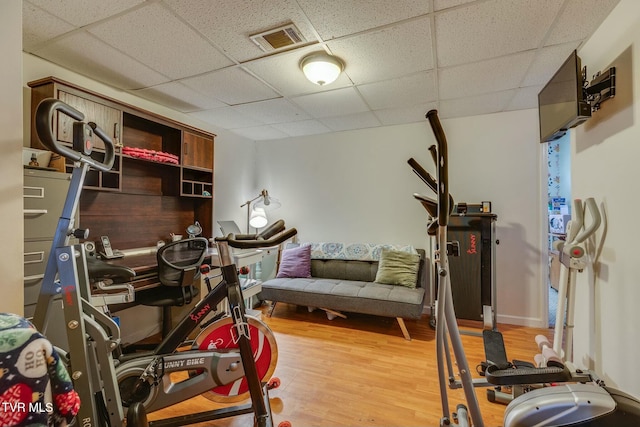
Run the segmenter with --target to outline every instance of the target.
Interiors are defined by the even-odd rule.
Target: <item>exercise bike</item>
[[[553,426],[628,427],[640,425],[640,401],[618,390],[608,387],[593,374],[586,372],[571,373],[565,366],[527,367],[520,369],[501,369],[495,364],[486,369],[487,379],[501,385],[554,383],[557,378],[565,378],[557,381],[571,381],[552,387],[543,387],[521,395],[509,403],[505,412],[504,427]],[[437,248],[434,255],[440,280],[438,289],[436,317],[436,351],[442,408],[441,427],[455,422],[460,426],[484,427],[484,423],[474,388],[477,382],[471,376],[456,319],[452,296],[448,262],[448,256],[455,253],[455,242],[447,241],[447,227],[450,210],[450,199],[448,183],[448,168],[447,141],[435,109],[426,114],[438,145],[429,149],[435,161],[438,179],[436,180],[423,170],[423,181],[437,193],[437,203],[428,198],[418,198],[427,210],[437,220],[428,228],[437,234]],[[458,369],[459,382],[464,392],[466,404],[457,404],[455,413],[450,413],[447,389],[454,382],[453,375],[447,376],[445,363],[452,372],[452,366],[448,352],[451,346]]]
[[[114,320],[93,304],[85,246],[81,244],[70,245],[70,235],[86,240],[89,231],[74,229],[74,221],[85,176],[90,167],[104,172],[111,169],[115,156],[114,143],[95,123],[85,123],[83,114],[59,100],[45,99],[37,106],[36,129],[41,140],[48,149],[74,162],[69,189],[53,241],[34,318],[34,325],[46,334],[48,323],[52,315],[54,298],[61,297],[63,304],[64,323],[69,353],[62,352],[82,404],[76,420],[78,426],[122,426],[126,420],[127,427],[160,426],[182,426],[199,422],[250,413],[254,413],[254,427],[273,427],[268,390],[277,386],[279,381],[270,379],[277,363],[277,347],[272,331],[258,319],[246,315],[236,267],[231,260],[229,246],[244,249],[276,246],[298,234],[295,229],[285,229],[283,221],[278,221],[260,234],[217,238],[216,243],[223,281],[212,287],[207,276],[209,291],[167,335],[152,352],[124,355],[121,348],[120,329]],[[252,403],[150,422],[146,418],[147,413],[181,402],[201,394],[213,400],[224,402],[235,402],[249,397]],[[74,119],[74,141],[71,147],[58,143],[51,129],[56,114],[65,114]],[[95,133],[105,144],[104,153],[93,153],[90,136]],[[110,266],[110,277],[131,278],[131,270]],[[216,308],[226,298],[228,302],[228,314],[210,321]],[[182,349],[190,333],[202,327],[189,349]],[[116,292],[121,292],[123,301],[131,302],[131,289],[124,285]],[[181,372],[187,379],[174,381],[171,374]],[[203,238],[194,238],[194,244],[202,243]],[[279,424],[288,427],[288,421]]]

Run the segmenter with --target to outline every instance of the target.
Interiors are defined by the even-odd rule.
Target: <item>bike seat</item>
[[[137,274],[130,267],[112,264],[98,259],[94,257],[87,257],[87,266],[89,277],[94,280],[112,279],[114,283],[122,283],[127,282],[134,278]]]

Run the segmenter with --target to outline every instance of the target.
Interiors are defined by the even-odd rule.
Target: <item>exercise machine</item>
[[[86,172],[91,168],[103,171],[111,170],[115,156],[113,141],[94,123],[85,123],[83,114],[59,100],[45,99],[38,105],[36,113],[36,129],[41,140],[48,149],[74,162],[69,189],[53,242],[33,322],[40,331],[46,331],[56,297],[61,299],[68,350],[60,355],[67,363],[75,388],[81,398],[81,407],[76,419],[81,426],[122,426],[126,419],[127,427],[158,426],[180,426],[249,413],[254,413],[254,427],[273,427],[268,391],[280,384],[277,379],[270,379],[277,362],[277,347],[272,331],[260,320],[246,315],[236,267],[231,261],[229,246],[245,249],[276,246],[296,235],[296,229],[285,229],[284,221],[278,221],[260,234],[217,238],[216,243],[221,269],[222,280],[213,287],[207,277],[208,292],[151,352],[123,355],[121,347],[119,325],[102,310],[94,305],[88,271],[86,251],[84,244],[70,244],[70,236],[87,239],[89,230],[76,229],[73,224]],[[150,422],[146,418],[147,413],[181,402],[201,394],[213,400],[224,402],[234,402],[250,397],[250,403]],[[57,114],[65,114],[74,119],[74,139],[71,147],[58,143],[51,128]],[[230,314],[211,319],[217,305],[227,298]],[[132,277],[129,268],[111,266],[109,273],[112,277]],[[94,133],[105,142],[104,152],[93,152],[90,136]],[[125,285],[115,292],[122,294],[122,301],[131,302],[131,289]],[[201,329],[189,348],[183,349],[191,332]],[[111,302],[119,297],[111,295]]]
[[[457,318],[483,322],[483,329],[496,329],[496,277],[495,273],[496,259],[496,246],[499,242],[495,232],[497,215],[491,212],[491,202],[486,202],[469,204],[462,202],[455,203],[450,196],[450,213],[448,227],[448,236],[454,246],[453,256],[449,258],[449,265],[451,280],[456,285],[451,289]],[[433,226],[428,228],[430,235],[435,236],[437,225],[437,201],[416,192],[413,197],[422,204],[429,214]],[[430,175],[413,157],[407,161],[414,172],[432,191],[436,192],[434,179]],[[430,289],[431,313],[435,313],[438,276],[434,275],[434,285]],[[430,317],[430,326],[435,329],[435,316]],[[480,335],[474,332],[463,331],[462,334]]]
[[[535,340],[540,352],[534,356],[534,363],[516,360],[508,362],[501,334],[494,332],[485,332],[483,336],[488,363],[483,364],[483,368],[487,370],[488,364],[493,365],[492,371],[513,368],[550,368],[557,371],[548,379],[554,382],[590,379],[576,373],[572,361],[576,274],[584,269],[589,261],[585,246],[586,242],[594,236],[601,223],[601,216],[594,198],[589,198],[583,202],[578,199],[574,200],[573,218],[567,226],[567,236],[565,240],[554,242],[554,246],[558,250],[562,267],[559,288],[555,330],[553,344],[543,335],[536,336]],[[506,393],[500,385],[487,391],[487,399],[492,402],[507,404],[520,395],[541,387],[540,384],[511,384]],[[589,224],[585,224],[585,211],[589,212],[591,220]],[[503,382],[494,377],[494,371],[489,374],[490,381]]]
[[[563,364],[556,365],[552,363],[544,367],[519,367],[503,363],[506,359],[503,341],[499,331],[485,330],[495,340],[493,348],[503,350],[486,359],[489,364],[485,373],[487,382],[498,385],[562,383],[553,387],[543,387],[524,394],[513,400],[506,408],[504,422],[504,427],[547,426],[579,426],[602,427],[606,426],[627,427],[640,425],[640,401],[629,395],[607,386],[592,373],[579,371],[572,372]],[[429,176],[430,188],[435,189],[437,200],[426,198],[425,209],[437,219],[436,225],[430,224],[429,229],[435,231],[437,238],[437,246],[434,255],[440,285],[438,289],[436,319],[436,355],[442,407],[441,427],[455,422],[460,426],[484,426],[478,401],[474,389],[476,382],[471,376],[455,314],[452,297],[448,255],[455,252],[456,244],[448,241],[447,232],[450,210],[450,197],[448,183],[448,163],[446,138],[435,109],[426,114],[438,145],[429,149],[436,162],[438,181]],[[451,374],[447,377],[446,368],[453,370],[448,348],[454,353],[458,371],[459,383],[464,392],[466,404],[458,404],[454,413],[450,412],[447,388],[455,382]]]
[[[437,181],[427,174],[429,185],[437,193],[437,202],[434,210],[433,203],[429,203],[429,208],[425,207],[437,220],[429,228],[435,231],[437,243],[434,255],[438,280],[436,316],[436,354],[442,409],[441,426],[450,425],[452,420],[464,427],[471,425],[483,427],[479,404],[475,394],[473,381],[462,343],[460,331],[458,327],[453,303],[448,255],[455,252],[460,246],[448,241],[447,230],[450,214],[452,209],[448,183],[448,153],[445,135],[440,123],[436,110],[431,110],[426,114],[438,145],[429,149],[436,164],[437,172]],[[451,385],[452,375],[446,376],[445,363],[451,372],[452,366],[449,353],[449,341],[458,366],[458,372],[467,405],[458,404],[455,413],[450,413],[447,387]]]
[[[558,295],[558,303],[554,336],[553,350],[565,360],[573,361],[573,336],[575,305],[576,277],[578,272],[582,272],[587,266],[591,255],[586,252],[585,244],[594,236],[601,224],[601,215],[594,198],[587,198],[584,202],[579,199],[574,200],[573,215],[567,226],[565,241],[554,241],[554,247],[558,252],[561,265]],[[587,211],[591,219],[590,224],[585,224],[585,215]]]

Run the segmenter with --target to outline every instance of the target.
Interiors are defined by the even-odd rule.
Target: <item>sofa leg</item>
[[[336,317],[340,317],[345,319],[348,317],[347,316],[340,312],[325,308],[321,308],[326,312],[328,320],[332,320]]]
[[[272,314],[276,306],[277,302],[278,301],[272,301],[271,304],[270,308],[269,308],[267,316],[270,317],[272,317]]]
[[[404,322],[404,319],[400,317],[396,317],[397,321],[401,329],[405,339],[409,341],[411,341],[411,338],[409,333]]]

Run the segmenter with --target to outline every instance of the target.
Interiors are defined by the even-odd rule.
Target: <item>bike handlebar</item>
[[[447,226],[450,208],[448,182],[448,161],[447,144],[445,135],[438,118],[437,110],[433,109],[426,114],[426,117],[429,121],[437,143],[437,156],[438,190],[438,222],[440,226]],[[430,150],[433,156],[433,150]]]
[[[222,237],[216,237],[215,242],[226,242],[230,247],[241,249],[253,249],[276,246],[295,236],[297,232],[296,228],[285,229],[285,224],[283,220],[278,220],[260,233],[254,234],[250,234],[236,235],[232,234]]]
[[[100,162],[86,155],[59,143],[53,133],[52,125],[54,118],[54,113],[58,111],[78,121],[84,121],[85,115],[62,101],[51,98],[48,98],[41,101],[37,107],[35,117],[37,134],[43,144],[47,149],[73,161],[79,161],[88,165],[100,171],[107,172],[112,168],[115,158],[115,150],[113,141],[106,133],[93,122],[88,123],[94,132],[105,144],[105,154],[104,161]]]

